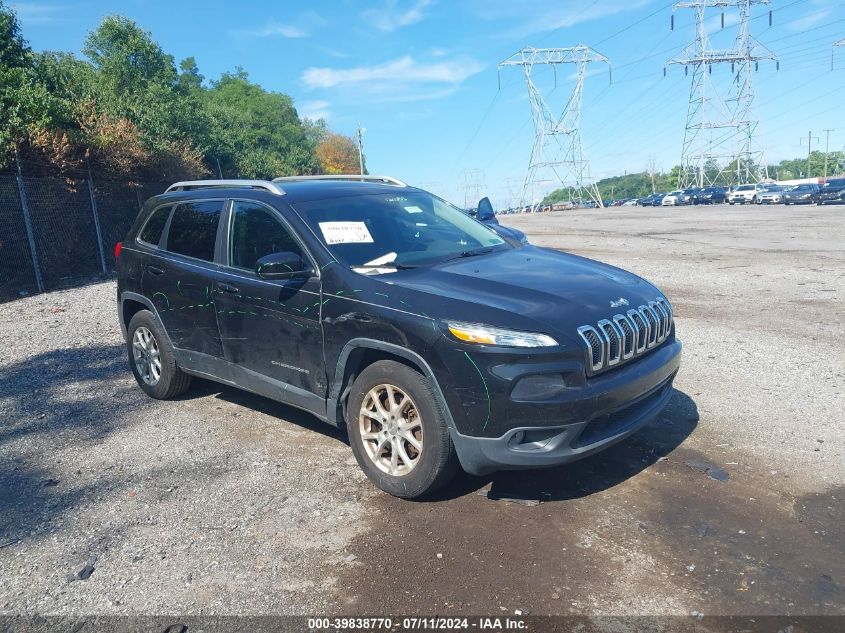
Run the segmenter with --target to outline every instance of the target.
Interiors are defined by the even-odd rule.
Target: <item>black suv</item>
[[[116,246],[118,315],[125,335],[130,367],[141,388],[153,398],[167,399],[186,391],[193,375],[231,385],[304,409],[331,424],[346,428],[357,462],[378,487],[400,497],[415,498],[447,482],[459,466],[471,473],[549,466],[584,457],[623,439],[655,417],[669,400],[681,353],[669,302],[657,288],[631,273],[584,258],[505,239],[445,201],[393,178],[291,177],[267,181],[197,181],[177,184],[147,202],[125,240]]]
[[[819,190],[816,197],[817,203],[821,205],[832,203],[845,203],[845,178],[835,178],[826,181],[824,185]]]

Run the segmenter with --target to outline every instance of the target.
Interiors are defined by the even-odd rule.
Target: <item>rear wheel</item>
[[[347,404],[347,427],[350,444],[360,467],[377,487],[395,496],[411,499],[430,493],[451,480],[457,470],[458,464],[443,410],[428,379],[415,370],[398,362],[385,360],[369,365],[355,381]]]
[[[127,330],[127,349],[131,371],[140,387],[150,396],[157,399],[169,399],[184,393],[190,386],[191,376],[182,371],[177,365],[174,352],[167,336],[157,318],[148,310],[142,310],[133,315]]]

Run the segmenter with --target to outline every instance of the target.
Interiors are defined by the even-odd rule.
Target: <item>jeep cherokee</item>
[[[307,410],[320,419],[347,430],[350,446],[361,468],[378,488],[401,497],[416,498],[446,483],[460,467],[472,474],[557,465],[587,456],[620,441],[654,418],[670,399],[681,352],[670,303],[656,287],[629,272],[577,256],[508,240],[434,195],[384,176],[286,178],[267,181],[198,181],[178,183],[147,201],[124,241],[116,246],[118,311],[132,373],[149,396],[165,400],[187,391],[193,375],[240,388]]]

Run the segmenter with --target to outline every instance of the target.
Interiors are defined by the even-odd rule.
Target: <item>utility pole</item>
[[[829,147],[830,133],[836,130],[834,129],[825,129],[824,131],[826,134],[826,141],[824,163],[824,177],[826,181],[828,170],[828,163]]]
[[[811,165],[811,147],[813,139],[815,138],[817,143],[819,141],[818,137],[814,137],[811,131],[809,130],[807,140],[808,147],[807,170],[807,178],[812,178]],[[801,143],[803,146],[803,138]]]
[[[585,157],[581,143],[580,129],[582,97],[587,65],[593,62],[606,63],[610,68],[610,60],[585,44],[572,47],[560,48],[524,48],[498,64],[499,72],[504,67],[514,66],[522,68],[526,84],[534,122],[535,138],[528,170],[524,181],[521,205],[525,206],[526,202],[534,208],[540,203],[539,195],[545,195],[551,187],[558,185],[569,189],[570,201],[589,196],[599,207],[603,206],[596,184],[590,177],[589,163]],[[546,100],[550,93],[545,95],[535,83],[532,75],[535,66],[549,67],[557,73],[557,67],[564,64],[577,64],[575,86],[561,115],[554,114]]]
[[[831,56],[831,70],[834,70],[834,60],[835,52],[837,48],[845,47],[845,38],[841,39],[841,40],[837,41],[833,44]]]
[[[366,131],[366,129],[362,127],[359,122],[357,129],[358,152],[359,158],[359,174],[364,176],[363,143],[363,135]]]
[[[742,182],[759,181],[759,167],[764,153],[756,147],[755,136],[758,121],[751,119],[751,108],[755,95],[751,80],[753,71],[757,71],[760,61],[772,60],[779,66],[778,58],[749,34],[750,13],[752,5],[769,5],[771,0],[684,0],[675,3],[673,10],[692,9],[695,15],[695,40],[676,57],[666,62],[666,65],[683,65],[686,75],[692,74],[678,188],[713,186],[721,180],[727,166],[736,163],[736,180]],[[734,48],[729,49],[711,49],[709,41],[709,27],[705,15],[706,9],[722,9],[721,26],[725,28],[724,9],[737,8],[739,15]],[[731,81],[720,88],[713,76],[713,71],[728,63],[731,69]],[[674,31],[674,13],[671,24]],[[771,26],[771,10],[768,20]]]

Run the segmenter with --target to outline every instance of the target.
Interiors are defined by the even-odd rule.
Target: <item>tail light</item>
[[[115,260],[117,260],[120,254],[122,247],[122,242],[117,242],[115,246],[114,252],[114,256]]]

